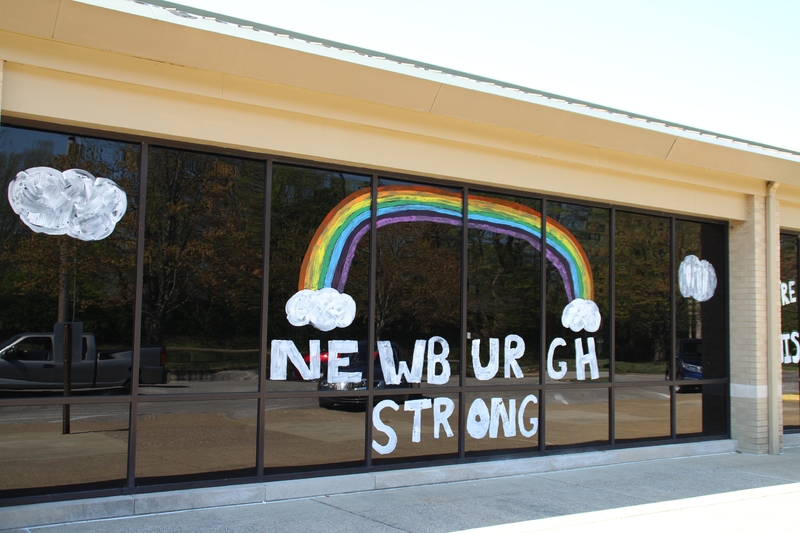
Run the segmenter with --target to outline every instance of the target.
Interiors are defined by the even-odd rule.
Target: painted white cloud
[[[576,298],[565,307],[562,313],[562,325],[576,332],[583,330],[590,332],[595,332],[599,329],[601,321],[601,315],[598,307],[593,301]]]
[[[354,321],[356,310],[356,304],[352,297],[344,293],[340,293],[332,288],[324,288],[318,291],[306,289],[300,291],[290,298],[285,307],[288,321],[295,326],[302,326],[310,324],[321,331],[328,331],[349,326]]]
[[[109,236],[127,210],[127,195],[113,181],[100,177],[96,178],[88,172],[78,169],[71,169],[63,172],[47,167],[34,167],[18,173],[8,188],[8,200],[13,210],[29,228],[35,232],[53,235],[65,235],[85,241],[101,240]]]
[[[700,303],[708,300],[714,295],[717,284],[717,279],[714,267],[710,263],[705,260],[700,260],[694,255],[689,255],[684,258],[680,265],[678,274],[679,288],[682,295],[687,298],[693,298]]]

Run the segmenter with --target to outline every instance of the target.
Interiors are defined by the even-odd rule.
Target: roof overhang
[[[232,22],[215,17],[205,17],[149,3],[127,0],[0,0],[0,30],[208,72],[251,79],[348,99],[497,128],[706,169],[800,186],[800,155],[794,153],[658,121],[519,88],[402,61],[285,33],[265,31],[244,21]]]

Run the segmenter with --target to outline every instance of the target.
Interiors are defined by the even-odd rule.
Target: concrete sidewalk
[[[324,533],[361,531],[390,532],[447,532],[478,528],[498,533],[533,531],[573,532],[586,530],[590,523],[603,530],[630,531],[694,530],[706,526],[733,531],[778,531],[797,522],[793,512],[800,490],[800,448],[788,448],[780,456],[757,456],[732,453],[647,461],[478,480],[362,492],[272,502],[145,515],[18,529],[13,531],[79,532],[199,532],[299,531]]]
[[[672,532],[676,530],[742,532],[765,531],[774,532],[791,531],[796,528],[797,518],[794,507],[800,494],[800,483],[744,490],[677,500],[555,517],[468,530],[460,533],[522,533],[546,531],[553,533],[579,533],[591,528],[601,531],[648,533]]]

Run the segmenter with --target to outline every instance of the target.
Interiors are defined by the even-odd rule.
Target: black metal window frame
[[[141,345],[143,265],[144,259],[148,156],[150,146],[262,161],[265,165],[265,195],[263,245],[259,382],[258,392],[249,392],[143,395],[138,394],[138,380],[132,380],[131,395],[24,398],[0,398],[0,407],[94,404],[124,404],[129,406],[127,479],[123,488],[85,488],[64,492],[54,492],[44,488],[22,496],[0,500],[0,506],[60,500],[292,479],[299,473],[306,477],[313,477],[419,467],[423,458],[417,457],[391,464],[372,465],[372,400],[392,393],[373,389],[374,361],[369,357],[365,434],[365,459],[364,466],[310,470],[299,468],[292,472],[264,473],[264,406],[271,398],[316,398],[330,393],[313,391],[269,392],[265,388],[268,364],[267,306],[269,299],[270,233],[272,174],[275,163],[370,176],[372,191],[371,233],[376,234],[376,191],[380,177],[460,189],[463,199],[462,228],[467,228],[468,196],[473,191],[508,194],[542,201],[542,234],[546,232],[547,204],[551,201],[609,209],[609,319],[610,341],[609,380],[605,382],[548,382],[543,373],[537,386],[512,384],[472,386],[466,385],[467,321],[467,231],[462,231],[461,253],[460,386],[436,386],[436,392],[458,396],[458,457],[453,459],[434,459],[423,462],[427,466],[633,447],[645,444],[654,445],[730,438],[730,400],[726,393],[725,435],[680,437],[677,433],[675,364],[676,342],[676,298],[673,284],[670,298],[672,343],[669,348],[670,380],[615,381],[615,227],[617,211],[664,217],[670,222],[670,273],[672,281],[677,279],[675,260],[675,225],[678,220],[716,224],[724,226],[726,273],[728,269],[728,227],[725,221],[676,214],[515,190],[496,186],[473,187],[462,182],[319,162],[312,160],[279,156],[81,128],[67,127],[34,121],[4,117],[2,126],[136,143],[140,146],[140,171],[133,343],[133,353],[138,355]],[[200,400],[256,400],[258,404],[256,443],[256,475],[231,479],[209,479],[137,485],[136,470],[137,430],[140,403],[196,401]],[[491,455],[469,456],[466,451],[466,394],[500,391],[536,393],[539,400],[538,446],[525,451],[501,450]],[[608,395],[608,445],[547,446],[546,392],[577,388],[607,389]],[[670,387],[670,434],[668,438],[648,438],[637,441],[615,442],[615,391],[627,387]],[[376,239],[371,239],[369,277],[369,343],[374,344],[375,336]],[[545,332],[546,255],[541,253],[540,329]],[[697,385],[728,385],[730,346],[727,342],[725,378],[699,380]],[[541,335],[539,368],[546,368],[547,339]],[[724,282],[726,316],[729,306],[728,275]],[[134,356],[131,375],[138,375],[139,358]],[[728,321],[724,337],[729,340]]]

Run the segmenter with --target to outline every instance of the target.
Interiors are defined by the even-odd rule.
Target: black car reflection
[[[323,371],[323,377],[318,383],[318,391],[367,391],[368,359],[367,341],[359,341],[358,346],[358,353],[342,353],[339,357],[349,357],[349,364],[339,368],[340,372],[360,372],[363,378],[359,383],[331,383],[327,381],[327,374]],[[372,350],[372,357],[375,363],[373,372],[374,382],[373,389],[378,390],[397,390],[398,394],[380,397],[379,399],[391,399],[398,403],[403,403],[412,396],[412,389],[420,387],[418,383],[409,383],[403,378],[400,384],[388,386],[385,382],[383,372],[377,350]],[[337,405],[366,405],[367,396],[334,396],[332,397],[319,397],[319,407],[331,407]],[[406,361],[410,367],[411,362],[406,351],[395,342],[391,342],[395,362]]]

